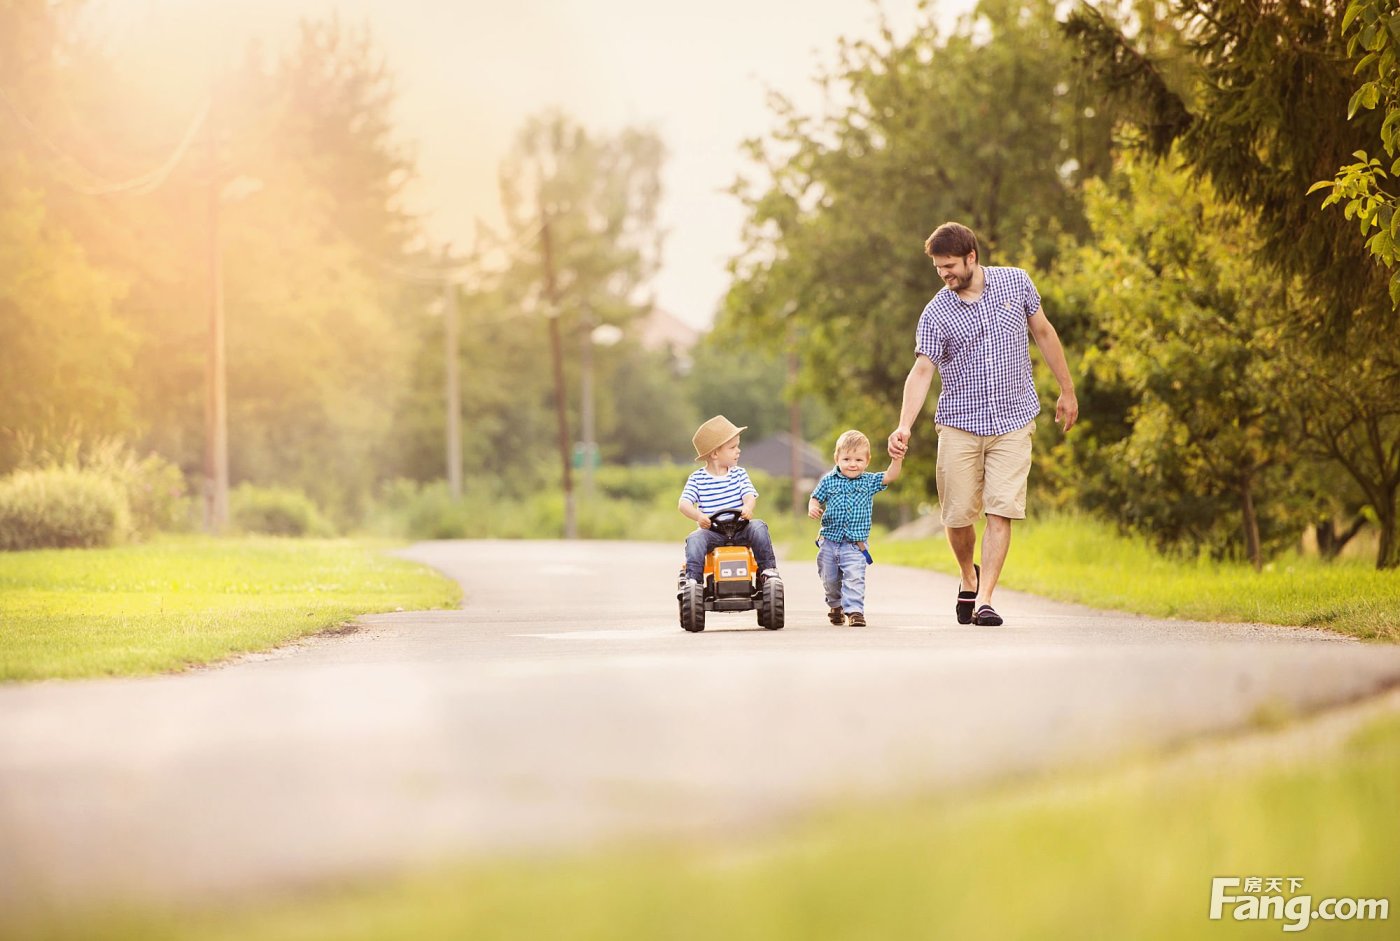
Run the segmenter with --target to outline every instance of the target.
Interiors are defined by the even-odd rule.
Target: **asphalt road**
[[[462,610],[365,616],[355,631],[319,638],[215,668],[146,679],[35,683],[0,687],[0,906],[33,899],[174,898],[232,895],[468,855],[580,846],[624,836],[704,835],[777,822],[828,800],[854,795],[867,799],[990,780],[1132,752],[1249,726],[1262,712],[1304,714],[1372,695],[1400,683],[1400,648],[1360,644],[1322,631],[1154,620],[1100,612],[999,591],[1003,628],[960,627],[952,617],[953,579],[879,563],[870,570],[866,629],[829,626],[812,562],[786,565],[788,627],[775,633],[758,629],[753,614],[714,615],[702,635],[679,630],[673,593],[680,546],[630,543],[438,542],[417,545],[403,553],[458,578],[467,593]]]

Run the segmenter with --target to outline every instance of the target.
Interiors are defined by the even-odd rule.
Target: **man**
[[[1034,420],[1040,411],[1028,350],[1028,335],[1033,336],[1060,389],[1054,420],[1067,432],[1078,418],[1078,404],[1062,344],[1041,307],[1040,296],[1026,272],[1018,268],[980,266],[975,233],[952,221],[938,227],[924,245],[945,285],[925,307],[916,330],[916,360],[906,380],[898,428],[887,439],[891,458],[906,457],[913,425],[924,404],[936,367],[942,381],[935,419],[938,436],[936,482],[945,532],[962,574],[955,610],[959,624],[1000,625],[1004,621],[990,604],[1010,545],[1012,519],[1024,519]],[[976,541],[975,520],[986,511],[981,567],[973,563]]]

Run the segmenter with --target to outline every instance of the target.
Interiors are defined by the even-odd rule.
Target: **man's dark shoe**
[[[977,586],[972,590],[962,590],[960,578],[955,609],[958,622],[962,624],[973,623],[974,611],[977,591],[980,587],[980,566],[973,564],[977,579]]]
[[[867,626],[863,612],[856,611],[847,613],[846,617],[850,626],[855,627],[863,627]]]
[[[980,626],[998,626],[1003,624],[1003,618],[989,605],[982,605],[974,614],[972,620],[973,623]]]
[[[828,613],[828,617],[831,624],[838,626],[843,626],[845,622],[845,617],[841,607],[830,607]]]

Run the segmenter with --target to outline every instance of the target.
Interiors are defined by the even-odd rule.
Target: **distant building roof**
[[[762,470],[775,476],[792,477],[792,436],[786,432],[778,432],[752,444],[744,444],[742,448],[741,464],[747,468]],[[800,473],[799,479],[816,481],[834,466],[834,461],[806,441],[797,441]]]
[[[639,342],[646,349],[655,351],[668,350],[684,368],[688,369],[691,361],[690,351],[700,339],[702,332],[662,309],[653,306],[650,312],[636,321],[636,334]]]

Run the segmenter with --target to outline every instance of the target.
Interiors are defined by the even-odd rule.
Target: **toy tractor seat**
[[[735,541],[749,524],[737,511],[727,510],[714,514],[711,519],[713,529],[725,538],[725,543],[712,550],[706,557],[701,585],[688,585],[684,566],[681,570],[679,592],[681,627],[688,632],[704,631],[706,611],[728,612],[756,610],[759,625],[772,631],[784,627],[783,585],[780,579],[760,579],[755,556],[748,546]]]

